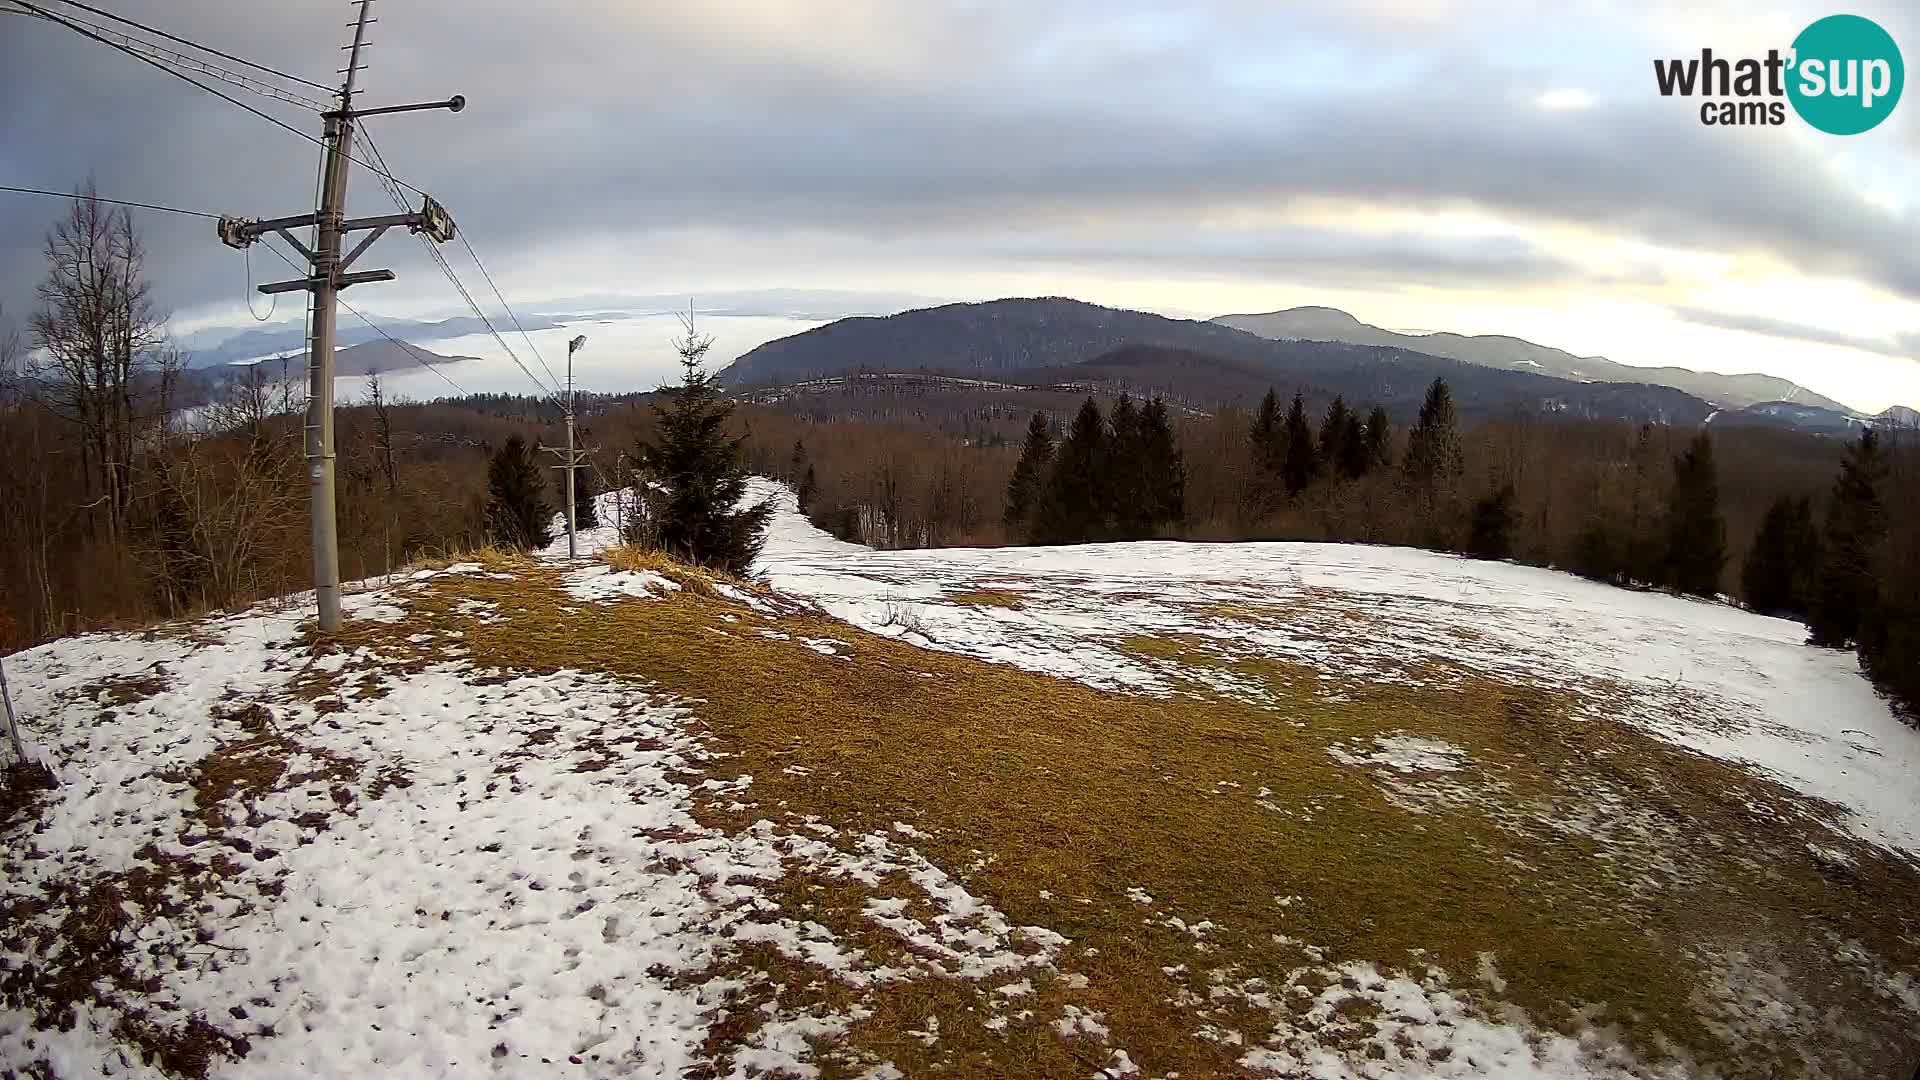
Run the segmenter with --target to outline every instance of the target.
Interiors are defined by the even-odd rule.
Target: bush
[[[1513,484],[1506,484],[1496,492],[1477,501],[1473,507],[1468,552],[1475,557],[1486,559],[1505,559],[1511,557],[1513,550],[1513,535],[1518,521],[1514,506],[1516,495]]]

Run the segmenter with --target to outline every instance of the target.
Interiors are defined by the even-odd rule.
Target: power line
[[[326,112],[331,106],[298,93],[289,91],[240,72],[138,38],[116,29],[73,16],[64,16],[70,25],[84,26],[119,39],[117,44],[163,62],[185,67],[248,91],[318,112]]]
[[[59,15],[54,14],[28,0],[10,0],[45,19],[66,27],[90,39],[133,57],[174,77],[200,88],[325,150],[329,148],[325,142],[269,114],[134,49],[126,47]],[[381,172],[372,165],[346,154],[340,154],[348,161],[374,172]],[[388,175],[395,183],[424,196],[427,192]]]
[[[438,376],[460,394],[465,395],[470,393],[437,367],[420,357],[415,347],[399,339],[342,299],[336,298],[336,302],[385,339],[399,348],[410,359]],[[307,272],[268,240],[265,247],[296,271],[303,274]]]
[[[98,196],[6,185],[0,185],[0,191],[40,195],[125,206],[211,219],[219,221],[222,215],[156,204],[107,198]]]
[[[463,228],[458,235],[465,248],[506,312],[542,367],[556,384],[560,381],[539,351],[537,347],[510,307],[468,239],[466,232]]]
[[[557,389],[549,389],[521,360],[489,318],[474,300],[469,291],[435,244],[422,234],[423,246],[465,301],[474,315],[480,319],[494,339],[517,367],[544,393],[556,402],[560,401]],[[382,178],[383,187],[398,209],[404,212],[409,209],[404,196],[397,186],[399,182],[393,177],[369,131],[363,125],[359,133],[368,150],[368,155],[381,164],[380,168],[371,171]],[[535,349],[535,354],[543,367],[548,367]],[[549,377],[554,377],[551,369],[547,368]]]
[[[213,48],[75,0],[56,0],[71,7],[86,11],[96,16],[134,27],[142,31],[210,54],[232,62],[331,94],[336,93],[332,88]]]

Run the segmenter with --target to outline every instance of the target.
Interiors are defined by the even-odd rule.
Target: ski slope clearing
[[[341,635],[314,636],[303,598],[228,616],[61,641],[7,658],[26,732],[65,781],[0,823],[0,1076],[742,1076],[1880,1077],[1920,1049],[1920,872],[1897,800],[1813,787],[1829,768],[1900,783],[1890,766],[1914,760],[1913,732],[1876,721],[1844,667],[1790,645],[1785,627],[1704,605],[1607,592],[1618,612],[1556,574],[1557,607],[1511,569],[1376,549],[1154,545],[1050,551],[873,553],[825,538],[786,507],[760,567],[777,587],[712,577],[592,535],[593,561],[487,557],[361,587]],[[1759,644],[1716,642],[1718,618]],[[1745,700],[1761,670],[1774,696]]]
[[[1920,857],[1920,734],[1896,719],[1846,651],[1807,648],[1804,625],[1695,599],[1615,588],[1559,572],[1392,547],[1286,543],[1135,543],[1042,548],[875,551],[838,541],[793,515],[784,515],[757,568],[778,588],[813,598],[834,614],[876,633],[1107,687],[1164,694],[1196,679],[1217,692],[1259,698],[1260,688],[1226,670],[1236,658],[1262,658],[1310,666],[1321,677],[1416,685],[1444,684],[1475,675],[1584,694],[1582,718],[1628,723],[1676,744],[1757,767],[1782,784],[1831,806],[1834,822],[1861,839]],[[1206,659],[1198,665],[1173,662],[1141,639],[1182,642]],[[755,492],[791,510],[791,494],[767,484]]]

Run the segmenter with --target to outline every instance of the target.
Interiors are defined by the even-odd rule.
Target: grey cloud
[[[1790,340],[1856,349],[1898,359],[1920,359],[1920,332],[1897,334],[1892,339],[1866,337],[1792,321],[1689,307],[1675,307],[1672,312],[1687,321],[1716,328],[1760,334]]]
[[[880,245],[951,247],[955,259],[1157,260],[1252,274],[1287,264],[1287,245],[1194,236],[1212,211],[1311,196],[1356,197],[1435,207],[1462,203],[1718,250],[1758,250],[1920,299],[1920,220],[1868,207],[1833,179],[1819,151],[1777,129],[1720,132],[1701,127],[1685,104],[1633,93],[1587,112],[1547,114],[1513,105],[1518,76],[1451,36],[1415,44],[1385,16],[1337,19],[1234,3],[1164,13],[1107,4],[1027,5],[638,5],[604,2],[488,10],[441,1],[383,6],[365,86],[372,102],[469,95],[468,112],[395,117],[372,125],[395,171],[447,201],[501,277],[533,246],[625,236],[644,259],[648,235],[685,226],[725,231],[750,245],[712,260],[752,258],[752,237],[797,228]],[[256,215],[295,211],[312,199],[313,146],[61,30],[0,15],[0,177],[60,187],[93,173],[104,193]],[[1347,280],[1493,285],[1545,278],[1573,285],[1593,277],[1536,251],[1410,240],[1398,248],[1334,232],[1294,246],[1294,263]],[[297,71],[325,67],[344,32],[335,5],[258,5],[219,0],[183,7],[128,0],[128,13]],[[1257,40],[1298,47],[1303,30],[1348,55],[1398,49],[1407,81],[1388,89],[1249,87],[1221,57]],[[230,297],[246,288],[240,260],[214,243],[209,222],[146,218],[161,298],[177,306]],[[38,238],[59,205],[0,201],[0,298],[25,298],[39,273]],[[432,284],[434,271],[410,245],[389,239],[376,250],[408,279]],[[354,208],[378,209],[379,193],[363,173],[355,180]],[[312,118],[262,102],[261,106],[315,130]],[[255,275],[285,271],[262,255]],[[1912,106],[1890,121],[1915,129]]]

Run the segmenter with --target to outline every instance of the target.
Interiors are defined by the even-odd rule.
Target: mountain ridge
[[[1466,335],[1450,332],[1414,334],[1388,330],[1362,321],[1342,309],[1308,305],[1264,313],[1220,315],[1209,321],[1275,340],[1322,340],[1397,347],[1501,369],[1524,369],[1578,381],[1654,384],[1675,387],[1728,410],[1782,401],[1858,416],[1858,411],[1783,378],[1758,373],[1722,374],[1672,366],[1649,368],[1621,364],[1600,356],[1583,356],[1509,335]]]
[[[1691,425],[1703,422],[1714,407],[1683,391],[1656,385],[1581,383],[1528,371],[1493,368],[1402,348],[1321,341],[1273,340],[1207,320],[1177,319],[1059,297],[1023,297],[917,309],[881,318],[847,318],[764,343],[720,371],[721,382],[736,390],[807,381],[850,372],[928,373],[1029,382],[1058,382],[1063,369],[1101,372],[1103,382],[1137,390],[1165,388],[1176,377],[1183,397],[1193,402],[1247,404],[1269,387],[1306,391],[1308,398],[1378,402],[1397,412],[1416,410],[1428,383],[1444,377],[1464,412],[1483,416],[1518,409],[1576,416]]]

